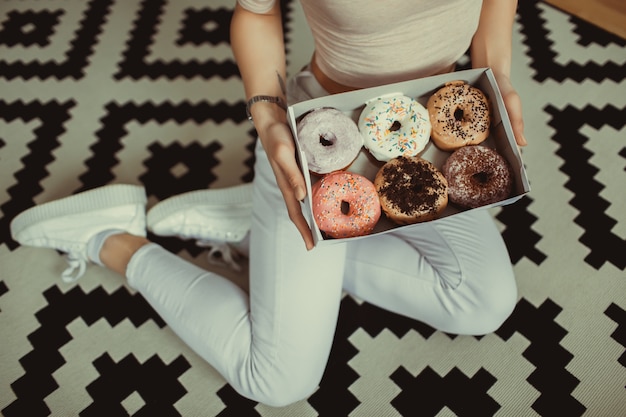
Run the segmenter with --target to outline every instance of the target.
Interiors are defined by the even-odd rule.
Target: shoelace
[[[70,253],[66,255],[66,260],[69,266],[62,273],[61,277],[63,281],[67,283],[71,283],[75,282],[82,277],[85,272],[87,263],[86,260],[74,254]]]
[[[235,271],[240,272],[241,270],[241,266],[239,262],[241,259],[241,255],[236,249],[231,247],[228,243],[224,242],[207,240],[197,240],[196,243],[197,246],[209,249],[208,258],[210,264],[229,267]]]

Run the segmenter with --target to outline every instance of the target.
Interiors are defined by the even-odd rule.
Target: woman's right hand
[[[270,10],[263,13],[256,13],[245,9],[237,2],[231,23],[231,46],[243,80],[247,99],[259,95],[280,96],[284,100],[285,91],[284,82],[286,75],[286,63],[281,12],[281,2],[275,1]],[[302,213],[300,202],[306,195],[305,180],[296,161],[296,152],[294,140],[287,122],[284,108],[274,103],[258,101],[250,109],[257,132],[267,155],[286,205],[289,217],[300,233],[308,250],[314,247],[312,233],[307,222]]]
[[[293,137],[289,126],[283,122],[275,121],[264,126],[263,132],[258,132],[261,142],[268,157],[269,161],[286,204],[290,220],[295,224],[303,239],[307,250],[311,250],[314,246],[312,233],[306,220],[302,213],[300,201],[306,197],[306,187],[303,175],[296,160],[296,149]]]

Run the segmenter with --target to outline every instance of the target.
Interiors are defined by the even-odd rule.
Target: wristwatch
[[[268,102],[276,104],[284,110],[287,110],[287,107],[281,97],[276,96],[258,95],[253,97],[247,102],[246,109],[246,113],[248,120],[253,123],[253,119],[250,110],[253,104],[259,102]]]

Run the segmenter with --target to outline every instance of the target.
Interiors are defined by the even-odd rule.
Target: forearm
[[[286,75],[285,53],[280,8],[278,0],[272,10],[265,14],[252,13],[237,5],[231,23],[231,46],[243,81],[246,99],[259,95],[277,96],[285,100],[284,82]],[[258,131],[265,126],[277,121],[285,122],[285,111],[275,104],[264,102],[256,102],[250,110]]]
[[[490,67],[494,74],[510,119],[516,141],[519,146],[525,146],[527,142],[524,135],[524,124],[522,116],[522,108],[521,99],[511,83],[512,37],[514,20],[516,15],[517,0],[484,0],[478,29],[472,41],[471,52],[472,66],[476,68],[483,67]]]
[[[512,52],[511,51],[513,26],[516,13],[517,0],[483,0],[483,4],[480,17],[479,27],[472,41],[471,52],[472,66],[476,68],[483,67],[490,67],[494,73],[510,76]]]

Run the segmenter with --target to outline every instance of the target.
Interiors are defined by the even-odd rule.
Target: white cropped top
[[[331,79],[346,86],[361,88],[422,77],[442,72],[451,67],[467,50],[478,25],[482,0],[381,0],[375,1],[353,0],[300,0],[314,40],[316,65]],[[269,11],[275,0],[237,0],[241,6],[251,11],[261,13]]]

